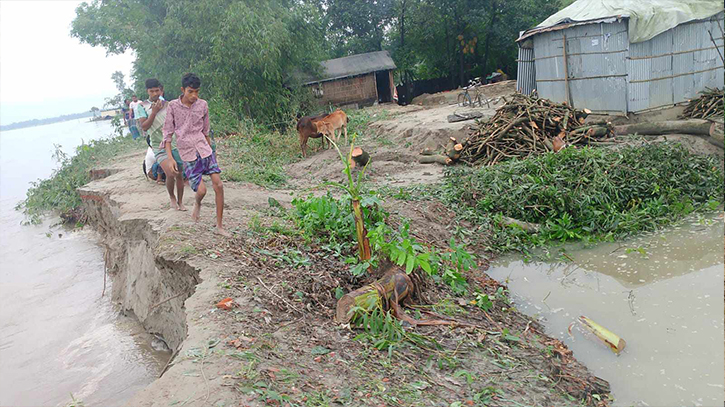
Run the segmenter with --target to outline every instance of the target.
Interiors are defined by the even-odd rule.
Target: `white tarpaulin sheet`
[[[634,43],[646,41],[680,24],[690,21],[708,18],[724,10],[723,0],[582,0],[578,0],[551,16],[534,28],[526,32],[523,36],[534,31],[564,23],[581,22],[592,20],[598,20],[610,17],[628,17],[629,42]]]

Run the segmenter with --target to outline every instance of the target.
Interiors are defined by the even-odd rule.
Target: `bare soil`
[[[391,354],[377,350],[370,342],[356,338],[362,331],[333,323],[336,296],[371,282],[376,276],[354,279],[344,261],[345,255],[300,239],[280,209],[269,207],[271,197],[288,209],[293,196],[304,195],[325,180],[342,180],[342,166],[334,150],[319,151],[288,167],[292,190],[271,190],[243,183],[225,182],[225,226],[235,235],[231,240],[214,234],[213,191],[209,191],[198,224],[191,221],[189,213],[169,210],[164,187],[145,180],[138,168],[142,154],[127,156],[82,190],[86,203],[106,208],[92,221],[116,247],[112,250],[116,259],[128,258],[142,247],[145,254],[125,268],[139,267],[139,271],[116,269],[112,272],[129,287],[116,298],[127,309],[145,309],[153,303],[154,315],[182,315],[185,321],[167,320],[166,324],[183,324],[183,329],[159,327],[164,322],[141,315],[139,319],[151,332],[187,332],[164,374],[129,402],[129,406],[208,405],[218,406],[301,405],[449,406],[453,403],[495,406],[522,405],[565,406],[606,404],[607,383],[591,375],[560,342],[545,335],[543,328],[501,298],[487,314],[471,303],[471,297],[456,297],[444,286],[420,277],[421,293],[413,298],[407,310],[418,319],[428,310],[479,328],[422,327],[409,329],[430,339],[430,346],[421,348],[404,342]],[[459,107],[449,106],[436,109],[392,107],[392,118],[373,123],[360,142],[375,160],[369,168],[370,182],[391,186],[436,182],[443,174],[440,166],[417,164],[417,153],[425,146],[441,147],[451,135],[463,134],[471,122],[447,123],[446,117]],[[450,239],[452,214],[442,205],[432,200],[412,203],[391,199],[386,202],[394,224],[404,217],[410,220],[412,232],[421,241],[442,246]],[[484,274],[488,263],[485,255],[479,258],[479,268],[467,276],[472,289],[493,295],[501,285]],[[173,293],[173,287],[157,291],[143,286],[172,278],[179,269],[199,283],[188,292]],[[220,309],[215,305],[227,296],[235,301],[232,310]],[[191,208],[193,193],[187,188],[184,203]],[[167,277],[152,277],[160,273],[172,273]],[[148,293],[142,299],[134,294],[138,292]],[[115,224],[104,231],[102,225]]]
[[[235,233],[232,240],[213,234],[213,211],[207,202],[200,223],[193,223],[187,213],[168,210],[164,188],[145,179],[136,168],[142,154],[118,162],[120,170],[83,188],[84,199],[97,202],[100,198],[109,209],[106,215],[120,221],[120,230],[146,223],[159,235],[153,254],[157,272],[170,273],[186,268],[196,270],[198,283],[190,296],[180,299],[188,332],[165,373],[130,401],[130,406],[205,405],[401,405],[405,406],[465,404],[470,405],[576,405],[591,400],[591,391],[607,387],[587,372],[561,343],[546,336],[539,325],[503,301],[486,314],[469,302],[470,298],[453,297],[445,288],[430,281],[424,283],[424,298],[413,298],[414,303],[443,315],[480,326],[476,329],[440,327],[416,328],[416,332],[433,339],[440,347],[421,348],[404,344],[391,355],[377,350],[365,341],[354,339],[361,332],[333,322],[336,289],[347,292],[371,281],[375,276],[360,280],[352,278],[342,258],[290,234],[270,232],[274,224],[283,229],[286,221],[267,203],[270,196],[289,208],[289,191],[267,191],[255,186],[226,183],[226,226]],[[435,221],[436,212],[446,219],[445,208],[425,203],[417,209],[405,208],[403,213],[419,213],[413,224],[422,239],[433,242],[447,238],[446,226]],[[493,296],[500,285],[479,270],[467,276],[473,286]],[[273,255],[295,251],[307,260],[296,266]],[[235,299],[232,310],[219,309],[214,304],[227,297]],[[131,309],[135,297],[131,293],[127,299],[115,298]],[[148,291],[141,276],[133,283],[137,290]],[[173,296],[169,291],[150,301],[157,304]],[[176,307],[170,301],[159,306],[162,313]],[[504,327],[515,339],[503,339]],[[138,226],[138,233],[151,233],[145,228]],[[130,271],[114,270],[116,276]],[[191,196],[187,195],[186,204],[191,206]],[[160,264],[176,266],[160,268]]]

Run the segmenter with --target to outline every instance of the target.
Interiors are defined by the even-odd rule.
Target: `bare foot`
[[[196,222],[198,222],[200,218],[200,205],[199,205],[196,203],[195,202],[191,215],[192,219]]]
[[[177,203],[175,198],[170,198],[171,209],[174,209],[179,210],[179,207]]]
[[[187,209],[183,204],[183,202],[178,202],[178,208],[176,208],[180,211],[187,211]]]
[[[221,226],[217,226],[214,232],[222,236],[230,238],[232,237],[232,234],[222,227]]]

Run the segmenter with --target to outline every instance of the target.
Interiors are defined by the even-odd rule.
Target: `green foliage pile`
[[[475,259],[466,249],[465,245],[456,243],[452,238],[448,247],[443,250],[420,243],[409,233],[409,225],[404,221],[397,231],[386,223],[388,215],[381,207],[379,198],[372,194],[363,194],[361,201],[373,256],[369,262],[360,262],[354,255],[355,228],[349,195],[338,199],[329,194],[318,197],[310,196],[305,199],[296,199],[292,201],[294,208],[292,217],[302,234],[311,240],[317,240],[326,247],[342,247],[342,252],[349,256],[346,261],[351,265],[351,273],[356,276],[363,276],[370,266],[376,267],[381,258],[386,258],[402,267],[408,274],[419,268],[435,281],[447,284],[457,295],[466,294],[468,284],[462,273],[476,267]]]
[[[572,148],[532,158],[508,161],[495,166],[476,170],[457,168],[448,170],[443,187],[445,199],[452,203],[459,203],[468,208],[483,222],[498,224],[496,216],[504,215],[518,220],[540,224],[543,228],[538,235],[528,236],[514,225],[506,229],[518,229],[517,237],[527,244],[540,244],[550,240],[564,241],[592,237],[610,238],[624,236],[647,230],[669,223],[697,210],[715,209],[722,204],[724,188],[722,164],[714,157],[707,157],[691,154],[679,144],[663,143],[643,146],[630,146],[615,150],[591,148],[576,149]],[[493,246],[506,249],[511,248],[508,243],[500,241]]]
[[[78,146],[74,155],[70,157],[62,151],[59,145],[55,146],[56,150],[53,157],[59,164],[59,168],[47,179],[34,182],[28,190],[26,199],[17,205],[16,210],[22,210],[31,223],[39,223],[43,214],[50,211],[55,211],[62,214],[75,210],[83,204],[76,189],[90,182],[90,170],[99,163],[107,161],[119,155],[139,148],[139,143],[133,140],[129,133],[125,136],[95,140]]]
[[[293,217],[297,226],[305,235],[319,239],[329,244],[349,244],[351,248],[355,239],[355,227],[353,214],[351,208],[351,198],[346,194],[337,200],[329,191],[327,194],[319,197],[310,196],[305,199],[294,199],[292,203],[294,207]],[[369,231],[379,223],[383,223],[388,215],[379,204],[380,200],[374,195],[365,195],[361,201],[366,227]]]

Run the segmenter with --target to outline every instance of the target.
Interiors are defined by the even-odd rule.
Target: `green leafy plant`
[[[395,348],[407,343],[424,348],[435,349],[440,348],[440,345],[433,339],[417,333],[405,330],[399,320],[393,317],[389,311],[383,311],[381,304],[374,304],[371,306],[357,306],[350,309],[354,316],[351,322],[355,325],[363,329],[364,332],[356,336],[354,340],[364,340],[370,342],[377,350],[387,351],[390,357]]]
[[[488,239],[488,249],[492,251],[523,250],[552,241],[562,242],[583,239],[611,239],[653,229],[679,219],[694,211],[711,210],[722,206],[725,181],[721,164],[716,158],[691,154],[679,144],[659,143],[642,146],[627,146],[614,150],[586,147],[561,151],[530,158],[509,160],[491,167],[478,169],[462,168],[447,168],[444,182],[437,194],[463,218],[479,225]],[[539,233],[530,234],[520,229],[502,225],[500,214],[521,221],[542,225]]]
[[[354,179],[351,166],[356,134],[352,133],[350,149],[346,157],[342,155],[340,150],[334,140],[327,138],[329,143],[335,148],[341,161],[345,167],[343,171],[347,179],[347,184],[332,182],[325,182],[326,185],[334,186],[346,192],[350,198],[353,215],[355,230],[355,234],[358,246],[358,254],[362,263],[370,260],[372,255],[365,225],[364,216],[361,200],[362,200],[362,183],[364,175],[370,160],[366,164],[364,168],[358,173],[357,180]]]
[[[105,162],[123,153],[139,149],[139,143],[135,142],[130,135],[123,136],[103,138],[85,143],[77,147],[74,155],[70,156],[63,151],[61,145],[55,145],[55,151],[52,157],[58,162],[59,167],[49,178],[32,183],[27,192],[26,199],[16,206],[16,210],[22,210],[30,223],[36,224],[40,222],[43,215],[51,211],[55,211],[63,215],[80,209],[82,202],[77,189],[91,181],[90,171],[93,167]],[[69,219],[74,219],[74,216],[63,216]]]

